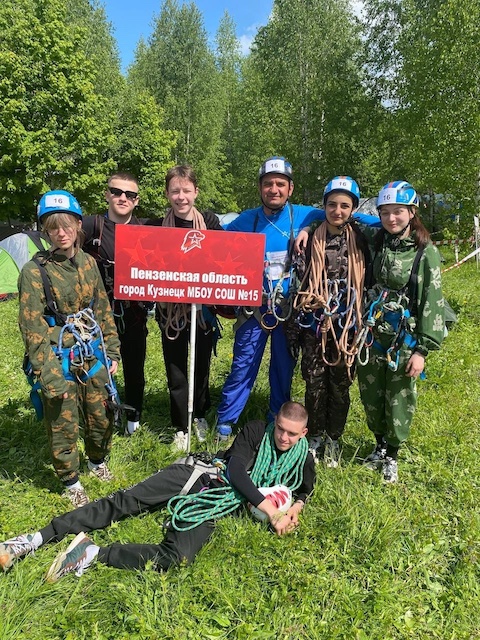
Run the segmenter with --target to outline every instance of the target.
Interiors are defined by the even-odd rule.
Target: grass
[[[427,380],[419,384],[419,403],[410,439],[399,457],[400,483],[385,487],[378,476],[362,468],[358,461],[372,448],[372,438],[367,429],[355,385],[344,443],[342,466],[338,469],[319,468],[316,490],[303,515],[301,528],[291,537],[278,539],[247,515],[221,519],[211,540],[191,567],[174,568],[165,573],[121,571],[98,564],[78,580],[72,575],[52,586],[43,582],[44,573],[59,550],[64,550],[67,541],[40,549],[0,577],[0,640],[29,639],[95,640],[126,639],[333,639],[364,640],[414,639],[469,640],[480,637],[480,532],[479,489],[480,309],[479,274],[473,262],[445,274],[443,289],[460,319],[439,352],[428,357]],[[43,426],[37,422],[28,400],[28,387],[21,371],[22,348],[16,324],[17,301],[1,303],[0,420],[0,539],[37,529],[68,508],[50,464]],[[158,330],[151,320],[146,371],[148,381],[143,429],[129,440],[115,434],[110,465],[117,479],[106,487],[92,477],[84,480],[90,496],[96,497],[139,480],[171,461],[168,399]],[[162,535],[162,512],[125,520],[92,535],[97,543],[159,540]],[[215,406],[231,361],[232,329],[227,321],[212,369],[212,393]],[[268,380],[264,366],[243,418],[261,417],[267,408]],[[303,398],[303,384],[297,371],[292,392],[297,400]]]

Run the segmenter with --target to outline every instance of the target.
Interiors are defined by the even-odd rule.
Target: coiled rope
[[[345,313],[341,325],[337,320],[336,325],[342,329],[339,336],[336,330],[335,323],[335,314],[324,313],[320,326],[322,357],[326,365],[337,366],[343,358],[350,374],[352,368],[354,364],[357,351],[356,342],[351,336],[351,329],[355,326],[355,334],[361,330],[362,324],[362,300],[365,271],[365,261],[364,254],[357,245],[354,232],[348,224],[343,231],[346,239],[348,264],[345,289],[346,295]],[[328,308],[332,283],[329,279],[326,264],[327,223],[325,220],[315,231],[312,239],[311,258],[295,298],[294,308],[306,313]],[[326,346],[329,333],[331,335],[337,351],[337,356],[333,362],[326,361]]]
[[[172,497],[168,503],[167,508],[171,516],[171,526],[178,531],[188,531],[209,520],[215,520],[235,511],[246,499],[228,483],[227,479],[223,478],[226,482],[225,486],[217,488],[207,489],[198,493]],[[274,422],[268,425],[260,446],[255,463],[250,476],[256,487],[271,486],[278,484],[286,485],[292,491],[298,488],[303,480],[303,468],[308,452],[308,443],[306,438],[302,437],[292,448],[278,456],[274,440]]]

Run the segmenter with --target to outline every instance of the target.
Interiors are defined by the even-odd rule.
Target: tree
[[[142,82],[164,110],[166,127],[178,132],[175,154],[175,162],[187,162],[194,166],[201,184],[199,206],[208,206],[223,210],[231,204],[231,192],[223,179],[224,157],[221,144],[222,118],[221,104],[218,92],[219,79],[214,57],[209,48],[201,14],[194,4],[183,4],[180,8],[176,0],[165,0],[159,15],[155,20],[155,26],[146,51],[142,51],[129,72],[137,85]]]
[[[108,150],[114,140],[107,122],[98,117],[102,110],[102,101],[94,90],[95,73],[83,50],[82,29],[68,25],[64,3],[59,0],[4,0],[0,13],[0,108],[2,115],[0,122],[0,215],[29,219],[34,216],[34,205],[41,193],[52,188],[65,188],[72,191],[88,208],[113,164],[108,157]]]
[[[269,140],[269,152],[286,156],[293,164],[296,187],[294,196],[307,202],[318,201],[327,181],[335,174],[350,173],[357,176],[361,173],[364,139],[370,132],[367,115],[372,106],[372,98],[368,98],[364,86],[360,55],[362,48],[358,27],[350,12],[349,2],[345,0],[333,3],[328,0],[275,0],[270,22],[257,33],[251,55],[254,72],[248,75],[256,78],[256,97],[251,102],[259,105],[249,117],[261,124],[263,145]]]
[[[95,76],[94,87],[96,93],[106,98],[105,105],[108,109],[108,101],[121,93],[125,85],[125,81],[120,69],[120,59],[117,42],[112,33],[112,26],[106,15],[104,6],[100,4],[98,0],[65,0],[68,23],[81,29],[82,33],[81,45],[86,57],[90,60]]]
[[[164,184],[163,177],[168,169],[173,163],[172,159],[176,140],[176,132],[171,131],[164,128],[164,116],[163,111],[157,104],[154,98],[145,90],[139,90],[134,86],[128,86],[122,96],[115,109],[116,121],[115,125],[116,133],[116,141],[111,151],[112,155],[120,169],[131,172],[138,177],[140,188],[140,202],[139,209],[149,214],[160,214],[168,203],[164,195]]]
[[[463,210],[470,213],[474,210],[478,186],[478,170],[480,154],[480,52],[477,40],[480,9],[478,2],[470,0],[366,0],[367,39],[369,43],[371,80],[376,92],[382,95],[390,124],[391,155],[387,179],[409,178],[421,193],[436,194],[450,194],[454,201],[462,204]],[[389,38],[378,38],[380,32],[386,28]]]

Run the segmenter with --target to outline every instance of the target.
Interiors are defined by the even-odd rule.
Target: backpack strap
[[[67,316],[60,313],[53,293],[53,289],[45,267],[35,255],[32,260],[37,266],[40,272],[44,289],[46,300],[46,307],[51,317],[55,318],[55,324],[64,325],[66,321]]]
[[[418,282],[419,280],[418,276],[419,264],[425,248],[425,247],[422,243],[418,248],[413,262],[412,267],[410,274],[409,280],[406,286],[406,290],[408,291],[408,295],[409,301],[408,308],[410,312],[410,315],[416,315],[417,309]]]
[[[25,230],[24,232],[35,245],[39,251],[45,251],[45,246],[42,242],[43,239],[50,245],[48,238],[45,237],[40,231],[36,230]]]

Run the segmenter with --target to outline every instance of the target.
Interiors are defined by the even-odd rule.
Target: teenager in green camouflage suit
[[[59,343],[61,324],[47,307],[47,300],[38,261],[45,269],[58,312],[66,316],[91,307],[96,321],[102,332],[111,375],[115,374],[120,357],[119,341],[107,295],[95,260],[80,249],[82,212],[77,201],[70,193],[63,191],[50,191],[43,196],[38,207],[38,219],[51,241],[52,249],[38,253],[23,268],[19,278],[20,307],[19,324],[29,360],[40,385],[45,420],[54,468],[66,489],[65,494],[76,507],[88,503],[88,498],[79,480],[79,454],[77,444],[81,411],[84,424],[84,442],[90,472],[102,480],[111,480],[112,476],[105,463],[105,458],[110,450],[113,430],[113,417],[106,405],[108,394],[105,386],[108,381],[106,366],[101,366],[97,373],[84,382],[66,380],[62,370],[62,363],[51,348]],[[71,333],[65,332],[63,346],[70,347],[75,343]],[[98,361],[94,359],[83,363],[83,369],[87,371]],[[82,372],[69,367],[73,374]]]
[[[369,467],[382,470],[384,481],[396,482],[398,478],[397,456],[400,445],[408,438],[417,400],[416,379],[423,371],[428,353],[440,347],[444,334],[444,300],[442,296],[440,258],[437,249],[431,244],[429,235],[418,216],[418,197],[412,186],[404,180],[388,183],[380,192],[377,202],[382,228],[376,235],[374,228],[365,228],[363,232],[373,240],[373,281],[376,285],[367,292],[366,310],[370,308],[383,290],[386,296],[378,310],[376,321],[372,331],[374,343],[368,350],[368,361],[357,369],[360,392],[366,414],[368,427],[375,435],[377,445],[365,462]],[[396,330],[384,315],[385,305],[394,311],[398,305],[410,311],[412,316],[408,322],[407,337],[398,350],[398,362],[395,368],[396,350],[386,354],[395,339]],[[416,289],[408,284],[419,246],[424,248],[416,270],[418,277],[415,300],[410,304],[409,298]],[[359,354],[359,364],[366,356],[364,351]]]

